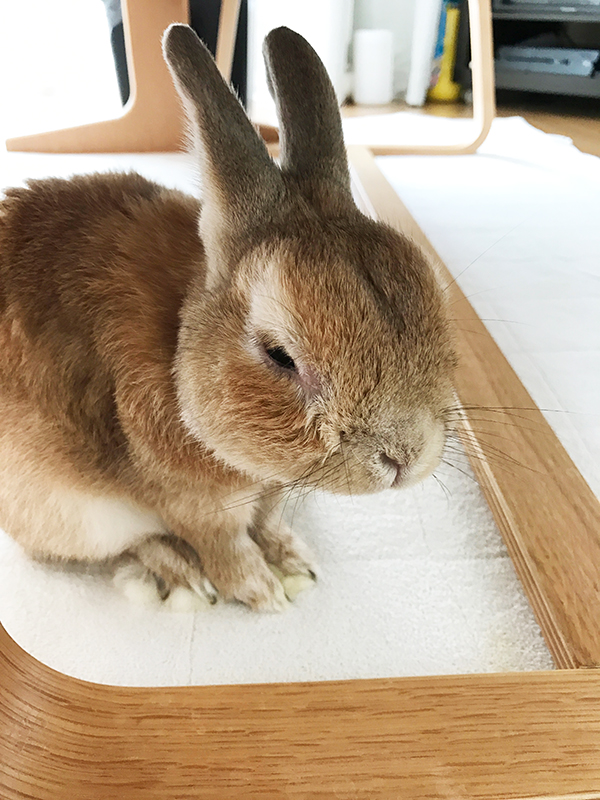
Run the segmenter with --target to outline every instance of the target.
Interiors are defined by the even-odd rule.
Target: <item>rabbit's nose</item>
[[[385,452],[381,452],[379,455],[380,461],[385,468],[391,472],[392,479],[390,486],[395,487],[400,486],[408,469],[407,464],[402,464],[395,459],[391,457]]]

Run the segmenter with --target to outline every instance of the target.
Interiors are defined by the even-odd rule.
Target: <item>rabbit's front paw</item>
[[[272,571],[279,579],[283,586],[286,597],[292,602],[300,593],[312,587],[316,581],[316,569],[313,556],[310,550],[301,540],[296,537],[285,523],[272,518],[249,530],[251,537],[259,546]]]
[[[314,573],[309,574],[298,572],[287,574],[283,573],[280,569],[270,563],[269,567],[273,573],[281,582],[286,597],[291,603],[303,592],[313,587],[316,580]]]
[[[183,612],[202,610],[217,602],[216,590],[202,572],[198,555],[189,544],[175,536],[167,534],[150,537],[122,556],[116,566],[114,580],[129,599],[143,605],[162,603],[169,611]]]
[[[256,611],[279,612],[284,611],[290,604],[282,582],[268,569],[267,564],[258,572],[248,576],[233,589],[232,596],[236,599],[248,605],[251,609]]]
[[[270,569],[260,548],[246,532],[232,536],[223,534],[205,543],[204,547],[200,549],[200,556],[206,572],[222,597],[226,600],[236,600],[246,604],[255,611],[279,612],[285,610],[289,603],[282,583]]]

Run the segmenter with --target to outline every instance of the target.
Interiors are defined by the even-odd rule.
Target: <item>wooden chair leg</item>
[[[393,145],[375,145],[368,147],[374,155],[394,155],[398,154],[427,155],[439,154],[443,155],[466,154],[475,152],[488,135],[495,113],[495,92],[493,47],[490,0],[468,0],[470,26],[473,103],[473,115],[477,128],[475,135],[466,142],[447,145]]]
[[[188,0],[123,0],[123,17],[128,69],[131,93],[123,114],[117,118],[65,129],[11,138],[6,141],[7,150],[37,152],[147,152],[174,151],[182,148],[185,138],[183,113],[160,49],[161,36],[171,22],[189,22]],[[240,0],[222,0],[217,43],[216,63],[226,80],[230,81],[240,5]],[[259,125],[259,130],[267,142],[278,142],[278,130],[271,126]]]
[[[228,83],[231,78],[231,74],[241,0],[222,0],[219,22],[216,56],[216,63],[221,73]],[[268,143],[273,144],[279,141],[278,129],[273,126],[258,123],[257,127],[264,140]]]
[[[173,22],[189,22],[188,0],[123,0],[123,19],[131,95],[122,115],[117,118],[65,129],[7,139],[6,146],[9,151],[54,152],[129,152],[172,151],[180,148],[184,139],[183,111],[161,52],[161,37],[166,27]]]
[[[241,4],[241,0],[222,0],[220,12],[217,43],[215,60],[218,68],[226,81],[230,83],[234,55],[235,43],[238,26],[239,13]]]
[[[447,145],[432,145],[406,144],[367,145],[374,155],[398,155],[402,154],[419,155],[455,155],[473,153],[483,142],[489,133],[495,114],[495,92],[491,5],[490,0],[468,0],[470,26],[473,93],[473,118],[476,124],[475,134],[466,141]],[[272,126],[260,125],[259,129],[264,139],[269,143],[274,145],[278,142],[278,130]],[[275,155],[278,153],[275,145],[270,151]]]
[[[9,139],[6,144],[8,150],[48,152],[115,152],[172,151],[181,148],[184,137],[183,115],[159,46],[161,34],[171,21],[187,22],[189,17],[187,0],[153,0],[152,4],[144,0],[124,0],[124,25],[131,90],[131,97],[121,117],[72,128]],[[374,145],[370,148],[375,155],[402,154],[461,154],[474,152],[486,138],[495,114],[495,95],[490,0],[469,0],[473,87],[473,115],[477,125],[477,133],[468,142],[448,145]],[[240,0],[223,0],[221,11],[217,49],[217,63],[226,80],[230,77]],[[259,130],[267,142],[277,142],[277,128],[260,124]]]

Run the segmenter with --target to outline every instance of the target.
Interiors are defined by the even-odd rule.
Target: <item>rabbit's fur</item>
[[[175,24],[165,34],[165,55],[188,113],[203,180],[203,203],[130,173],[32,181],[25,189],[9,189],[0,209],[0,523],[31,555],[93,562],[122,555],[135,574],[156,576],[162,596],[181,586],[212,596],[210,581],[223,597],[238,599],[257,609],[278,609],[286,603],[282,583],[267,566],[274,565],[281,575],[314,574],[310,555],[274,511],[278,495],[292,487],[319,487],[342,493],[372,492],[420,480],[438,465],[444,445],[446,409],[452,404],[451,382],[454,359],[443,300],[430,267],[415,244],[359,213],[353,201],[338,109],[333,90],[319,58],[301,37],[282,27],[266,37],[265,58],[281,124],[281,168],[274,163],[208,53],[190,28]]]

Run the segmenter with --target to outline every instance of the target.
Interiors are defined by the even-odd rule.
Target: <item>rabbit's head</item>
[[[275,163],[238,102],[220,76],[211,55],[189,27],[175,24],[167,31],[163,48],[187,112],[201,167],[203,198],[199,227],[207,258],[206,268],[192,287],[183,310],[175,371],[182,418],[191,433],[213,451],[217,459],[262,481],[316,486],[343,493],[371,492],[412,483],[428,475],[439,463],[445,441],[445,411],[452,403],[452,373],[455,361],[443,300],[430,265],[413,242],[359,212],[353,200],[338,107],[333,88],[318,56],[302,37],[283,27],[271,32],[264,43],[267,71],[280,122],[280,166]]]

